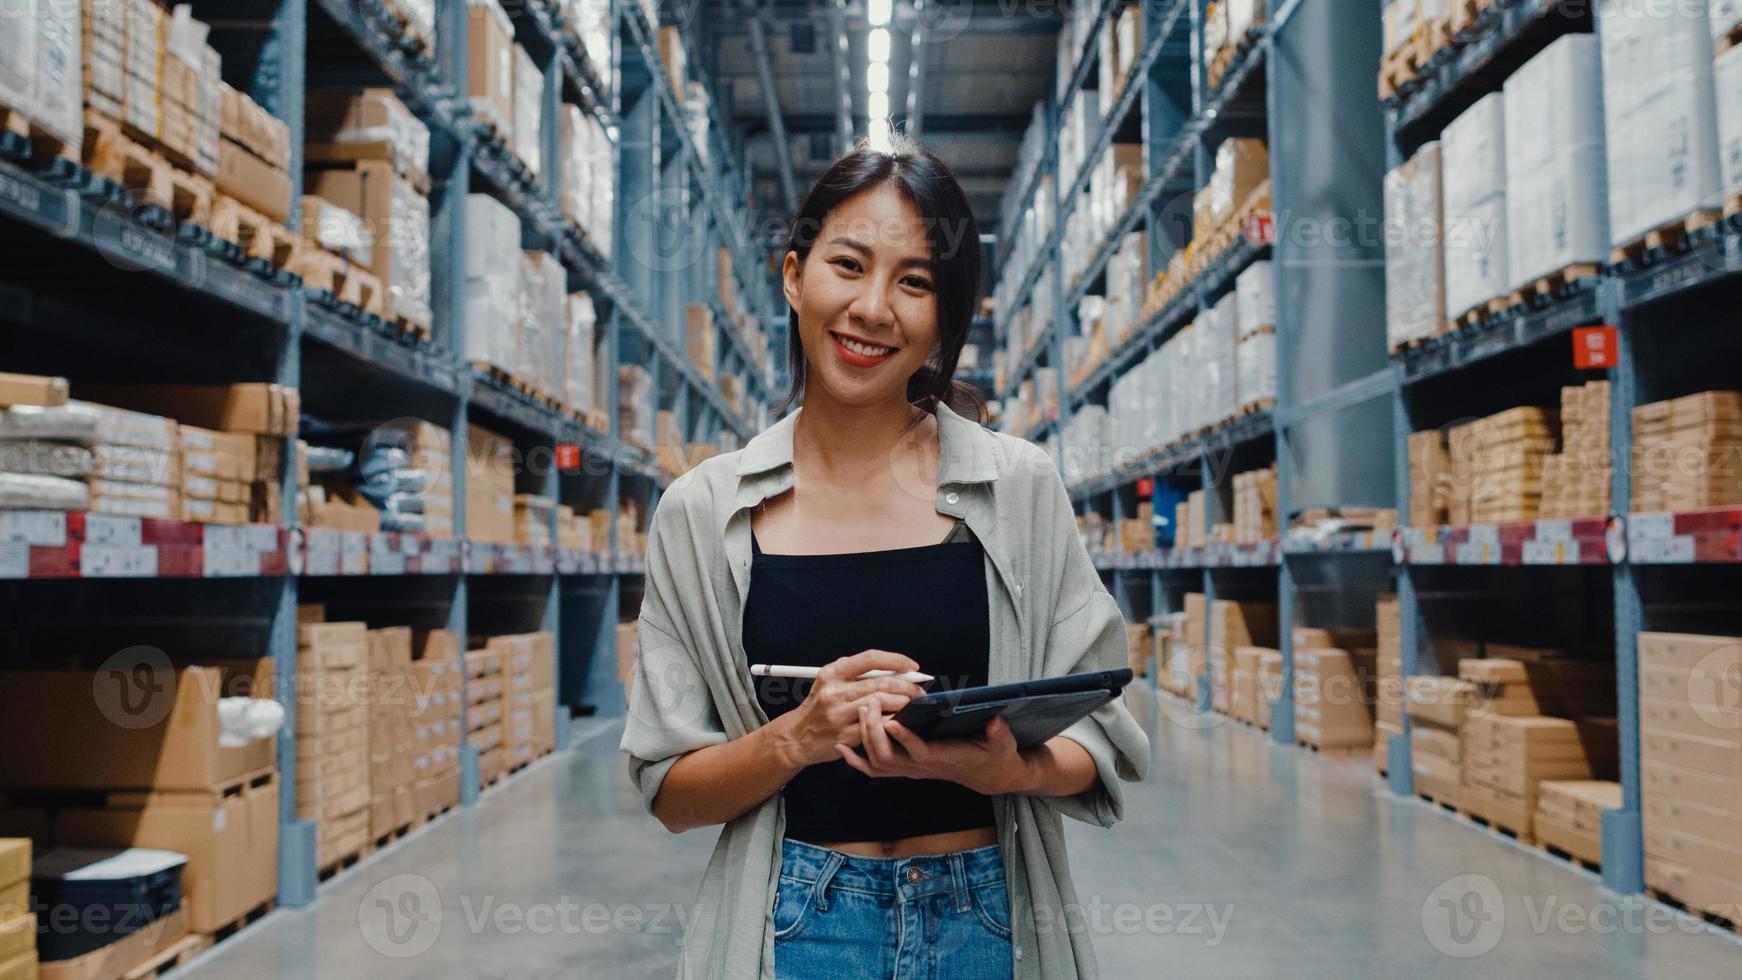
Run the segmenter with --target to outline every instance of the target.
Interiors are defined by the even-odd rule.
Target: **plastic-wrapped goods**
[[[332,253],[367,267],[372,261],[373,234],[360,217],[351,211],[314,195],[305,195],[302,200],[301,213],[301,232],[305,239]]]
[[[563,345],[565,322],[566,272],[558,259],[548,252],[529,251],[522,253],[519,310],[520,324],[515,373],[521,378],[551,392],[561,391],[563,387]]]
[[[1265,21],[1266,9],[1265,0],[1231,0],[1227,5],[1228,15],[1228,34],[1232,42],[1237,43],[1251,30]]]
[[[1722,182],[1725,192],[1734,192],[1742,188],[1742,45],[1730,49],[1715,60],[1714,72],[1717,94],[1718,129]]]
[[[591,225],[592,211],[589,190],[592,178],[590,167],[592,153],[590,143],[591,136],[587,115],[577,106],[566,103],[562,106],[560,116],[559,205],[565,217],[585,231]]]
[[[540,150],[543,137],[540,123],[545,85],[544,75],[524,49],[517,44],[514,48],[515,75],[514,82],[514,102],[513,145],[515,154],[536,177],[542,170],[542,155]]]
[[[1610,244],[1618,246],[1639,240],[1647,233],[1699,209],[1718,206],[1719,179],[1713,70],[1714,53],[1709,21],[1701,5],[1650,0],[1602,0],[1597,9],[1597,31],[1601,45],[1603,107],[1607,140]]]
[[[1260,260],[1252,263],[1236,277],[1236,291],[1239,328],[1242,334],[1248,334],[1260,328],[1276,326],[1275,295],[1275,277],[1270,260]]]
[[[1230,41],[1229,6],[1228,2],[1210,3],[1205,11],[1203,25],[1203,43],[1206,54],[1213,55]]]
[[[1445,304],[1441,190],[1441,147],[1437,141],[1424,145],[1414,157],[1386,175],[1384,187],[1385,213],[1387,337],[1389,346],[1394,349],[1405,343],[1437,334],[1445,317]]]
[[[76,150],[80,146],[82,134],[81,5],[67,0],[17,0],[0,19],[0,103],[18,111],[46,131]]]
[[[1209,389],[1208,399],[1208,425],[1216,425],[1233,416],[1238,409],[1236,386],[1236,346],[1238,331],[1235,315],[1236,296],[1230,292],[1198,321],[1206,344],[1203,352],[1205,360],[1205,376]]]
[[[1059,176],[1061,188],[1070,188],[1075,184],[1090,147],[1098,137],[1101,121],[1094,92],[1079,91],[1065,108],[1061,122]]]
[[[1608,201],[1597,40],[1589,33],[1562,36],[1513,73],[1504,88],[1504,129],[1509,289],[1578,264],[1607,262],[1609,251]]]
[[[0,440],[41,440],[69,442],[87,446],[103,445],[140,447],[173,450],[177,443],[177,427],[174,421],[163,417],[70,399],[65,405],[51,407],[17,405],[0,412]]]
[[[53,476],[0,472],[0,509],[61,510],[67,511],[84,510],[88,507],[89,489],[85,481]]]
[[[34,441],[0,442],[0,473],[22,474],[81,479],[90,475],[95,467],[94,454],[91,448],[70,444]]]
[[[521,243],[521,230],[519,216],[488,194],[470,194],[467,201],[466,361],[485,362],[507,371],[515,369],[518,343]]]
[[[1260,185],[1269,178],[1269,161],[1267,147],[1263,140],[1254,138],[1232,138],[1222,142],[1216,151],[1215,168],[1211,181],[1211,214],[1212,226],[1218,228],[1233,218],[1240,208]]]
[[[430,137],[428,127],[405,107],[389,88],[374,88],[357,92],[312,90],[306,97],[304,161],[323,163],[342,163],[366,159],[384,159],[393,161],[398,172],[419,183],[428,182]]]
[[[1483,97],[1443,129],[1442,138],[1445,286],[1447,312],[1454,316],[1509,292],[1514,282],[1509,277],[1506,228],[1507,202],[1504,103],[1502,93],[1493,93]]]
[[[618,370],[619,410],[619,430],[623,435],[636,437],[645,447],[652,447],[654,442],[654,428],[656,419],[655,398],[650,376],[646,369],[638,365],[619,365]]]
[[[1266,329],[1247,335],[1239,340],[1237,348],[1238,375],[1237,380],[1238,399],[1242,408],[1267,400],[1274,402],[1276,395],[1276,370],[1275,335],[1273,331]]]
[[[381,280],[387,292],[388,313],[427,328],[432,325],[430,239],[430,217],[428,201],[411,182],[398,175],[388,161],[359,161],[352,170],[309,171],[307,180],[310,191],[360,215],[372,233],[371,272]]]
[[[571,408],[581,411],[590,410],[595,407],[592,394],[594,365],[593,350],[596,320],[596,312],[591,296],[585,292],[567,295],[565,303],[564,370],[563,397]]]
[[[611,43],[613,31],[613,23],[610,0],[563,0],[560,6],[565,29],[579,41],[594,69],[593,73],[604,86],[610,86]]]

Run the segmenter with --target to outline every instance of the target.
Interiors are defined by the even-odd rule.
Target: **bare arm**
[[[808,765],[834,760],[836,743],[858,744],[860,733],[860,705],[877,704],[880,711],[894,712],[925,691],[916,685],[887,678],[855,679],[868,670],[913,671],[919,667],[911,658],[885,651],[870,650],[837,660],[823,668],[803,704],[740,738],[687,752],[671,767],[653,802],[653,814],[673,833],[729,822],[763,803]]]

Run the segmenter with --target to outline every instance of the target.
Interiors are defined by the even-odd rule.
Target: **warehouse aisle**
[[[1158,748],[1152,779],[1129,794],[1126,820],[1110,833],[1070,823],[1072,865],[1105,976],[1316,977],[1503,975],[1688,978],[1737,975],[1742,945],[1657,906],[1606,895],[1592,876],[1515,852],[1515,846],[1383,793],[1365,760],[1349,762],[1272,747],[1264,735],[1224,720],[1212,723],[1170,700],[1154,706],[1147,690],[1139,692]],[[683,912],[711,848],[712,832],[670,836],[642,813],[615,749],[618,726],[604,723],[584,731],[576,752],[555,757],[328,888],[310,909],[280,912],[183,973],[189,978],[510,977],[660,978],[673,975]]]

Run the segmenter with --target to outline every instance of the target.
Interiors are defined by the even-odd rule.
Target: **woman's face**
[[[827,217],[806,260],[801,263],[794,251],[787,254],[783,270],[783,292],[796,314],[807,365],[806,388],[823,387],[831,398],[846,404],[865,405],[906,398],[908,380],[919,370],[938,343],[936,284],[924,217],[894,186],[886,183],[842,201]]]

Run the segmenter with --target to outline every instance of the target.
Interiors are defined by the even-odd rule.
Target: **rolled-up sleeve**
[[[1053,470],[1050,508],[1043,508],[1055,524],[1049,540],[1062,552],[1061,578],[1048,634],[1044,674],[1050,676],[1129,667],[1129,642],[1121,609],[1102,581],[1075,530],[1074,514],[1062,481]],[[1044,798],[1065,816],[1107,828],[1123,818],[1123,782],[1139,782],[1147,775],[1151,750],[1149,739],[1121,697],[1115,698],[1061,733],[1084,747],[1094,761],[1099,777],[1097,784],[1076,796]]]
[[[675,482],[655,509],[647,538],[644,595],[638,620],[636,661],[632,672],[626,723],[619,749],[629,756],[629,773],[650,813],[668,772],[685,753],[729,740],[697,657],[701,644],[689,635],[677,597],[704,588],[682,507],[679,487]]]

